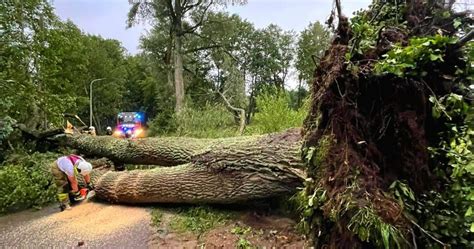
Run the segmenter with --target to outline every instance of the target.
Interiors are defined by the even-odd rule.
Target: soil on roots
[[[428,101],[430,95],[442,96],[452,91],[448,86],[453,84],[442,75],[454,75],[454,68],[463,66],[458,52],[447,48],[444,63],[429,63],[419,70],[427,71],[427,75],[422,77],[397,77],[393,75],[379,75],[374,73],[374,64],[395,44],[407,45],[409,38],[417,34],[430,35],[431,27],[419,27],[411,33],[400,29],[388,28],[380,31],[376,47],[353,57],[349,63],[346,58],[346,54],[352,52],[349,43],[353,35],[347,19],[341,15],[334,40],[315,71],[312,87],[312,105],[304,126],[304,152],[313,147],[321,151],[321,141],[330,140],[321,159],[311,161],[308,166],[308,175],[314,180],[312,188],[324,187],[328,198],[321,208],[325,218],[334,217],[334,213],[343,214],[333,226],[326,231],[330,238],[323,243],[340,248],[350,247],[358,239],[346,228],[355,210],[366,207],[374,211],[383,221],[396,227],[403,233],[407,234],[411,225],[408,219],[402,215],[402,208],[395,200],[384,193],[395,180],[406,181],[416,194],[436,187],[437,180],[429,167],[429,146],[436,143],[432,138],[438,131],[438,124],[431,117],[432,104]],[[412,25],[418,25],[430,12],[419,8],[420,1],[414,1],[413,9],[407,11],[407,18]],[[351,212],[345,212],[344,207],[355,205]],[[313,189],[306,190],[311,194]],[[350,68],[350,64],[358,66]]]

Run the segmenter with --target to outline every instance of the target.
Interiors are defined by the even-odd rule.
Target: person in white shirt
[[[79,201],[85,198],[80,194],[77,178],[80,175],[82,175],[89,191],[95,189],[91,183],[90,174],[92,170],[92,165],[83,158],[76,155],[72,154],[67,156],[63,156],[57,159],[51,166],[51,171],[53,175],[56,185],[58,189],[58,199],[60,203],[60,207],[61,211],[66,209],[70,209],[70,199],[74,201]]]

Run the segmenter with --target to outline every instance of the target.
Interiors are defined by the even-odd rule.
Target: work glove
[[[77,202],[77,201],[81,201],[85,199],[84,198],[79,191],[75,192],[71,192],[72,199]]]
[[[87,185],[87,189],[90,191],[94,190],[95,188],[95,187],[92,183],[88,183]]]

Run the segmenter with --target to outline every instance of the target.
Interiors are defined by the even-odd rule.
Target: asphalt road
[[[0,217],[0,248],[49,248],[53,247],[68,248],[76,247],[99,248],[148,248],[152,232],[150,225],[150,210],[143,207],[122,206],[89,202],[76,205],[70,210],[59,212],[59,208],[55,206],[50,206],[38,211],[29,210]]]

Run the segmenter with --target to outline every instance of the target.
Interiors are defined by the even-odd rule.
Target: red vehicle
[[[144,113],[140,112],[122,112],[117,115],[117,125],[113,134],[114,137],[125,138],[136,138],[145,136],[144,129]]]

